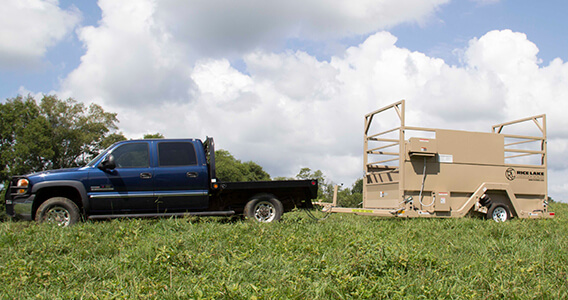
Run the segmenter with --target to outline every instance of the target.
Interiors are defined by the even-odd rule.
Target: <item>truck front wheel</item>
[[[279,200],[272,196],[264,195],[266,196],[256,197],[254,198],[247,203],[244,209],[244,214],[246,218],[260,222],[266,223],[271,222],[278,221],[281,217],[283,213],[283,205]]]
[[[55,224],[62,227],[67,227],[72,225],[78,222],[80,217],[79,209],[75,203],[68,198],[60,197],[54,197],[47,200],[41,204],[36,213],[36,221],[42,223],[40,222],[45,222]]]

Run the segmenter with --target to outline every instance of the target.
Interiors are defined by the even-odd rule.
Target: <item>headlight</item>
[[[19,179],[17,182],[17,193],[20,194],[24,194],[26,191],[29,185],[29,181],[26,179]]]

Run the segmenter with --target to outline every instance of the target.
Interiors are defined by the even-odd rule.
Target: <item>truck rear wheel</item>
[[[62,227],[67,227],[72,225],[78,222],[80,217],[79,209],[75,203],[68,198],[60,197],[53,197],[42,203],[38,209],[35,218],[37,222],[43,222],[55,224]]]
[[[496,203],[492,205],[487,214],[487,219],[491,219],[497,222],[503,222],[507,221],[511,219],[511,213],[509,208],[506,204]]]
[[[283,206],[281,202],[274,197],[269,195],[254,198],[247,203],[244,209],[244,214],[247,219],[253,220],[264,223],[272,222],[280,220],[283,213]]]

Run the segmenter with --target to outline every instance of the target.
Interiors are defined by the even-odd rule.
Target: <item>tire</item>
[[[505,204],[493,204],[489,210],[488,211],[487,215],[487,219],[491,219],[497,222],[505,222],[511,219],[512,216],[509,207]]]
[[[61,227],[66,227],[71,226],[79,221],[80,215],[79,209],[75,203],[68,198],[60,197],[54,197],[47,200],[40,205],[36,212],[36,221],[40,223],[44,222],[48,223],[55,224]]]
[[[274,197],[269,195],[265,195],[260,197],[254,198],[247,203],[244,209],[244,214],[247,219],[252,220],[263,223],[268,223],[278,221],[281,217],[283,213],[283,205],[279,200]]]

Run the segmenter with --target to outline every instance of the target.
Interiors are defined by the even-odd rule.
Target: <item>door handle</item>
[[[186,177],[191,178],[196,178],[198,177],[198,173],[196,172],[187,172],[186,175]]]
[[[150,179],[152,178],[152,174],[151,173],[143,172],[145,173],[140,173],[140,178],[143,179]]]

